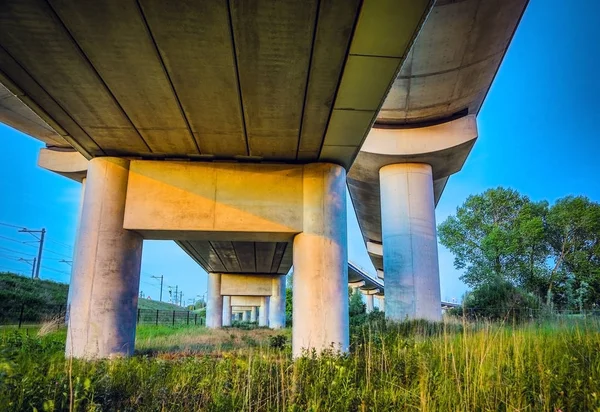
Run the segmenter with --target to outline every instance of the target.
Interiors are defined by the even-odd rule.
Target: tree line
[[[600,308],[600,204],[582,196],[570,196],[559,199],[553,205],[546,201],[536,202],[514,190],[500,187],[467,198],[463,205],[457,208],[456,214],[449,217],[438,226],[439,241],[455,255],[454,267],[465,271],[461,278],[473,290],[465,296],[464,306],[486,310],[491,314],[500,315],[510,308],[523,307],[554,310],[580,310]]]

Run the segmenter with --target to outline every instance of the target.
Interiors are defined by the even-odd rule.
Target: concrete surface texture
[[[272,292],[269,298],[269,312],[268,316],[270,328],[277,329],[284,328],[286,324],[286,276],[282,275],[272,280]]]
[[[131,355],[134,349],[137,308],[143,238],[134,232],[123,229],[122,225],[125,208],[125,198],[129,172],[129,160],[117,158],[96,158],[89,163],[79,231],[73,265],[71,284],[71,303],[65,355],[78,358],[101,358],[114,356]]]
[[[221,274],[215,273],[208,273],[207,290],[206,319],[206,326],[209,328],[220,328],[223,323],[223,298],[221,294]]]
[[[314,349],[318,352],[327,349],[347,351],[349,343],[348,318],[347,222],[346,217],[345,172],[342,167],[329,164],[313,164],[305,167],[303,198],[304,211],[303,232],[294,237],[293,320],[292,347],[294,356],[300,356],[305,349]]]
[[[124,3],[117,1],[100,2],[8,0],[0,10],[0,83],[55,130],[56,135],[29,119],[19,120],[14,103],[1,113],[0,120],[51,143],[75,148],[88,157],[107,155],[161,158],[166,156],[205,159],[250,159],[298,162],[332,161],[349,167],[433,2],[429,0],[410,0],[362,2],[358,0],[231,2],[186,2],[184,7],[176,3],[151,0]]]
[[[269,321],[268,317],[269,311],[269,298],[267,297],[261,297],[261,303],[259,307],[258,308],[258,325],[261,327],[265,327],[269,326]]]
[[[430,164],[432,172],[434,200],[436,204],[450,175],[460,171],[478,136],[477,123],[474,115],[469,115],[460,118],[434,125],[412,128],[372,128],[359,154],[348,175],[348,189],[354,205],[358,221],[369,256],[377,272],[377,276],[385,280],[384,261],[384,249],[382,234],[383,223],[381,214],[382,206],[381,201],[380,170],[388,165],[415,163]]]
[[[435,321],[441,320],[441,304],[433,187],[432,167],[427,164],[406,163],[386,166],[380,170],[381,184],[381,206],[385,283],[386,291],[385,310],[387,318],[398,321],[409,319],[425,319]]]
[[[231,326],[232,322],[232,312],[231,297],[229,296],[223,296],[223,305],[222,326],[225,326],[223,327]]]
[[[480,108],[509,45],[515,30],[529,0],[467,0],[459,1],[437,0],[421,29],[377,117],[377,123],[401,125],[447,120],[458,114],[477,114]]]
[[[373,312],[374,308],[374,295],[370,295],[370,294],[365,296],[366,300],[366,313],[370,313]]]

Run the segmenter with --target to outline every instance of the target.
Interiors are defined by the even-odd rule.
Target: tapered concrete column
[[[380,169],[381,212],[386,299],[385,304],[386,317],[391,320],[400,321],[407,319],[425,319],[433,321],[441,321],[441,303],[435,215],[432,169],[429,164],[405,163],[385,166]]]
[[[269,298],[267,297],[261,297],[261,304],[259,308],[258,309],[258,326],[262,327],[266,327],[269,326],[269,321],[268,317],[269,311]]]
[[[250,320],[251,311],[247,310],[244,310],[242,314],[242,321],[247,322],[251,321]]]
[[[258,320],[258,309],[257,307],[253,307],[250,312],[250,322],[257,322]]]
[[[370,313],[373,312],[374,308],[374,295],[371,295],[369,294],[365,296],[366,298],[366,313]]]
[[[349,343],[347,244],[346,197],[346,174],[344,169],[337,165],[321,163],[305,166],[303,182],[303,232],[294,237],[293,250],[294,277],[293,282],[293,330],[292,339],[293,355],[297,357],[302,355],[303,351],[314,349],[318,352],[330,348],[347,352]]]
[[[282,275],[272,280],[272,294],[269,299],[269,327],[275,329],[284,328],[286,323],[286,313],[285,309],[286,303],[286,276]]]
[[[137,233],[123,229],[124,212],[129,173],[129,160],[105,157],[93,159],[89,162],[85,192],[74,257],[71,290],[71,305],[66,344],[66,356],[90,359],[132,355],[134,348],[138,297],[143,239]]]
[[[206,326],[209,328],[220,328],[223,323],[223,300],[221,294],[221,274],[215,273],[208,273],[207,299],[206,312]]]
[[[231,301],[231,297],[229,296],[223,296],[223,326],[231,326],[232,322],[232,314]]]

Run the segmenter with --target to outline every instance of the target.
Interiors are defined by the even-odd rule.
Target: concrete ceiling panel
[[[360,0],[337,0],[335,1],[321,1],[311,64],[302,124],[300,141],[298,149],[297,159],[304,161],[317,160],[324,137],[331,110],[344,66],[352,32],[359,8]]]
[[[401,61],[400,59],[392,58],[381,58],[365,56],[354,56],[350,55],[344,69],[344,73],[335,104],[335,109],[369,110],[373,111],[379,109],[383,97],[387,91],[390,84],[390,79],[393,79]]]
[[[100,77],[123,109],[128,117],[154,153],[168,153],[176,155],[199,154],[197,144],[188,128],[173,90],[144,19],[136,2],[130,1],[111,0],[100,2],[75,2],[68,0],[49,0],[52,6]]]
[[[211,241],[210,243],[212,247],[218,255],[220,260],[223,264],[228,272],[232,272],[239,273],[241,270],[239,260],[233,245],[232,242],[224,241]]]
[[[270,273],[273,265],[273,261],[275,254],[277,243],[271,242],[256,242],[255,245],[256,254],[255,258],[256,262],[256,271],[259,273]]]
[[[240,269],[242,273],[252,273],[256,272],[255,242],[233,242],[234,247],[239,261]]]
[[[20,70],[10,79],[22,88],[28,87],[24,78],[29,75],[61,108],[80,127],[104,150],[125,153],[150,153],[148,148],[85,57],[74,42],[62,23],[47,3],[41,0],[22,0],[4,3],[0,10],[0,45],[19,64]],[[112,129],[121,131],[118,137],[95,136],[97,131]],[[89,146],[88,141],[80,141],[82,146]],[[73,132],[69,131],[74,139],[79,138]],[[45,109],[45,105],[38,103]],[[2,59],[1,66],[5,64]]]
[[[424,11],[430,7],[430,0],[367,0],[363,4],[355,35],[352,42],[350,53],[354,55],[381,56],[403,58],[407,52],[415,34],[415,28],[425,16]]]
[[[327,137],[324,144],[328,146],[351,146],[357,148],[361,145],[362,141],[375,114],[375,111],[336,110],[333,111],[327,132]]]
[[[298,144],[302,112],[305,96],[309,65],[317,12],[317,0],[298,2],[259,0],[251,2],[231,2],[231,14],[246,129],[249,143],[250,155],[279,160],[295,160]]]
[[[174,2],[159,0],[141,0],[141,6],[171,80],[202,154],[211,154],[221,157],[249,155],[242,116],[238,79],[232,40],[229,12],[227,2],[216,0],[205,1],[185,0]]]

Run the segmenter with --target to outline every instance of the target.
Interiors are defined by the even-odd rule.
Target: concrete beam
[[[231,296],[231,305],[237,307],[257,307],[261,305],[262,300],[262,296]]]
[[[38,157],[38,166],[44,169],[51,171],[68,178],[80,182],[86,177],[89,161],[77,151],[66,149],[57,149],[41,148]]]
[[[369,241],[367,241],[366,244],[368,253],[380,256],[383,256],[383,245],[380,243]]]
[[[212,235],[218,233],[226,240],[279,241],[289,241],[302,230],[302,187],[304,166],[297,165],[168,162],[154,161],[132,161],[124,222],[124,227],[137,231],[149,239],[204,240],[216,240]]]
[[[222,274],[221,289],[221,294],[235,297],[244,296],[270,296],[273,292],[272,282],[276,279],[279,279],[280,275],[254,275]]]

